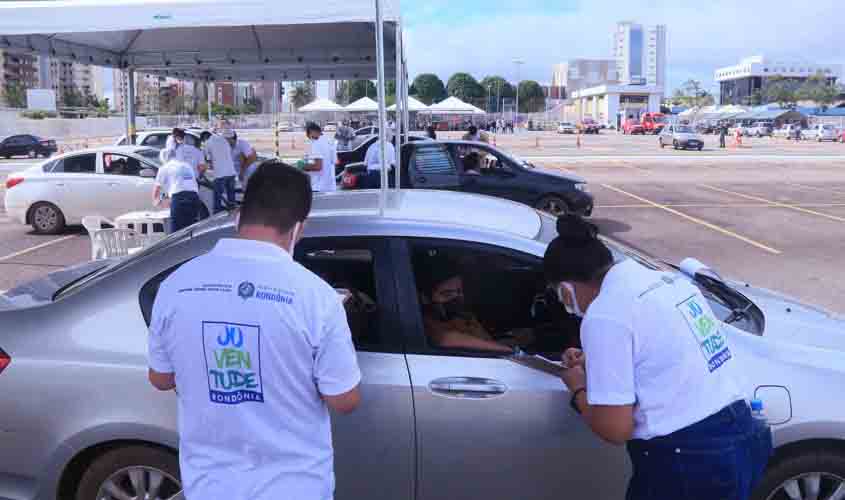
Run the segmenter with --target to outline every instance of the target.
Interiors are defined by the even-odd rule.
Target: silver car
[[[333,419],[338,499],[373,500],[623,498],[630,469],[624,449],[603,444],[568,407],[569,393],[544,360],[528,355],[501,356],[487,352],[440,349],[427,340],[416,282],[433,256],[459,260],[473,312],[493,334],[530,327],[536,340],[531,352],[555,359],[565,347],[578,345],[579,320],[568,316],[544,283],[541,258],[555,231],[555,220],[526,206],[499,199],[450,192],[417,190],[391,194],[384,217],[378,214],[378,192],[354,191],[317,196],[304,240],[296,246],[295,258],[336,287],[353,291],[347,312],[363,373],[361,409],[351,416]],[[0,394],[5,402],[0,417],[0,497],[8,499],[166,499],[180,490],[177,462],[176,394],[156,392],[147,381],[146,328],[159,284],[181,264],[208,251],[219,238],[234,235],[234,217],[223,214],[179,232],[134,256],[111,262],[100,261],[62,271],[0,296]],[[764,400],[769,420],[775,425],[776,453],[756,499],[841,498],[845,489],[845,404],[837,397],[845,369],[841,320],[768,291],[722,280],[714,273],[685,273],[609,240],[617,260],[630,258],[696,282],[727,330],[745,391]]]
[[[673,149],[696,149],[700,152],[703,148],[703,140],[691,126],[685,125],[679,125],[671,124],[662,129],[658,137],[659,146],[663,148],[668,145],[672,145]]]

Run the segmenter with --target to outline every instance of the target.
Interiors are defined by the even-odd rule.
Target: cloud
[[[480,78],[488,74],[500,74],[510,79],[516,79],[515,58],[525,61],[520,77],[550,82],[553,64],[577,57],[611,57],[612,34],[616,21],[629,20],[646,24],[666,24],[668,28],[668,76],[670,89],[691,77],[703,80],[705,87],[712,87],[714,69],[738,63],[740,58],[759,54],[790,59],[801,59],[822,63],[842,63],[845,34],[841,29],[841,0],[823,0],[789,4],[784,0],[774,2],[759,0],[740,2],[724,0],[662,2],[654,0],[595,1],[574,3],[554,2],[559,8],[547,7],[552,3],[535,0],[492,2],[430,0],[424,2],[403,2],[403,15],[407,22],[406,36],[411,73],[433,72],[445,79],[454,72],[464,70]],[[521,8],[499,8],[504,4]]]

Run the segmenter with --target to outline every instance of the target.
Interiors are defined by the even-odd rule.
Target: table
[[[116,218],[115,223],[118,228],[134,230],[140,239],[144,242],[144,247],[149,246],[166,237],[170,230],[170,210],[163,210],[161,211],[142,211],[126,213]]]

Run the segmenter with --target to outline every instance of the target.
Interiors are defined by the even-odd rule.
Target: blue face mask
[[[582,318],[584,314],[578,303],[574,287],[572,284],[565,282],[561,282],[557,288],[558,301],[562,303],[569,314]]]

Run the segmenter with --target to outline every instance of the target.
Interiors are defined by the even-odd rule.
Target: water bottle
[[[752,399],[750,403],[751,409],[752,418],[759,420],[765,423],[767,419],[765,415],[764,408],[762,400],[758,399]]]

